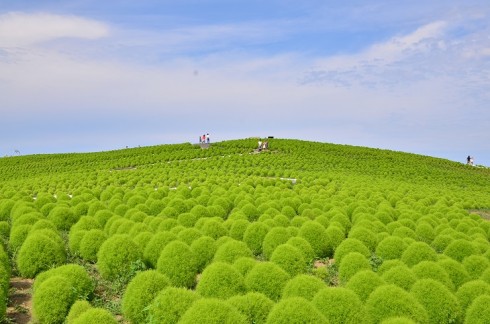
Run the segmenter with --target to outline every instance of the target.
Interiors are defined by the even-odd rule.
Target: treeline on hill
[[[478,214],[486,215],[490,209],[490,171],[440,159],[384,150],[293,140],[270,139],[268,150],[257,154],[255,138],[214,143],[208,150],[189,144],[152,146],[97,153],[36,155],[0,158],[0,239],[0,317],[8,321],[6,311],[10,277],[35,278],[32,293],[33,316],[37,323],[225,323],[490,323],[490,224]]]

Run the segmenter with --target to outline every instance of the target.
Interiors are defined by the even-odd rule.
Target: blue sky
[[[169,143],[196,142],[200,133],[209,132],[212,141],[258,136],[270,136],[374,147],[422,154],[464,162],[469,153],[477,164],[490,166],[490,3],[486,0],[446,1],[289,1],[243,1],[69,0],[1,0],[0,10],[0,156],[13,155],[16,149],[22,154],[97,151]]]

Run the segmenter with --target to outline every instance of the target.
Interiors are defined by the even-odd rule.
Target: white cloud
[[[66,16],[43,13],[28,14],[24,13],[7,13],[0,16],[0,46],[7,47],[19,47],[32,45],[56,39],[68,37],[86,39],[98,39],[109,35],[109,27],[102,23],[96,21],[75,16]]]

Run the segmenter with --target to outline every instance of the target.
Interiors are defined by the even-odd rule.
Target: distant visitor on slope
[[[469,165],[473,165],[474,163],[474,158],[469,155],[468,154],[467,160],[467,164]]]
[[[262,142],[259,138],[258,145],[258,151],[260,152],[262,149]]]
[[[210,141],[210,137],[208,132],[206,135],[206,141],[209,145]]]

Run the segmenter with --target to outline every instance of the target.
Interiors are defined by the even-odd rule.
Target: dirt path
[[[32,305],[31,294],[31,288],[34,281],[33,279],[28,279],[16,277],[10,279],[9,301],[7,309],[7,317],[10,322],[15,323],[22,324],[26,324],[30,322],[31,318]]]

